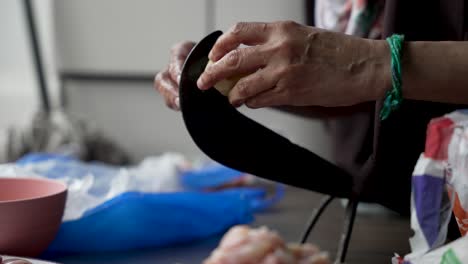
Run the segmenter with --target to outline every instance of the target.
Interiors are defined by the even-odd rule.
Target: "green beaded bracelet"
[[[388,90],[386,93],[382,108],[380,112],[380,119],[384,120],[388,118],[392,112],[399,108],[403,100],[402,91],[401,87],[402,87],[401,61],[401,56],[402,48],[404,40],[404,36],[395,34],[386,39],[389,45],[391,53],[391,62],[392,84],[392,89]]]

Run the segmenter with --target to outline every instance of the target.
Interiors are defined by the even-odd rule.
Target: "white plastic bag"
[[[125,192],[133,191],[150,193],[155,192],[171,192],[183,190],[179,178],[181,169],[186,168],[189,163],[181,154],[168,153],[158,157],[151,157],[147,158],[138,165],[134,167],[125,167],[120,168],[98,164],[89,164],[74,160],[56,160],[52,158],[45,159],[44,161],[30,162],[22,165],[12,164],[6,164],[0,165],[0,177],[29,177],[50,178],[58,180],[65,183],[68,187],[68,196],[63,220],[67,221],[80,218],[86,211]]]

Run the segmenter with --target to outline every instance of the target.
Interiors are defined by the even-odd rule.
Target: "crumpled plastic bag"
[[[210,236],[221,232],[234,225],[247,223],[252,221],[254,213],[267,208],[278,201],[284,194],[283,187],[278,187],[275,195],[269,196],[263,188],[231,188],[220,191],[202,191],[245,177],[245,174],[217,164],[212,164],[195,168],[181,155],[172,153],[146,159],[135,167],[117,167],[96,163],[84,163],[73,158],[57,155],[40,153],[25,156],[15,164],[0,165],[0,177],[45,177],[65,182],[69,188],[63,223],[56,238],[48,250],[48,254],[110,251],[162,246],[178,243],[183,243]],[[221,181],[216,175],[221,175]],[[215,182],[209,182],[211,177]]]
[[[132,191],[153,193],[158,192],[174,192],[183,190],[179,177],[181,171],[189,162],[180,154],[169,153],[156,157],[150,157],[142,161],[139,165],[132,167],[118,167],[97,163],[85,163],[70,157],[52,154],[37,153],[28,155],[19,160],[14,164],[0,165],[0,175],[5,176],[22,176],[45,177],[62,181],[68,186],[68,197],[63,220],[67,221],[80,218],[88,210],[123,193]]]
[[[412,179],[411,214],[411,226],[414,232],[414,236],[410,238],[412,253],[404,257],[404,263],[439,263],[441,262],[420,262],[423,257],[430,254],[446,242],[448,225],[453,211],[460,230],[461,235],[465,235],[468,229],[468,111],[457,111],[440,118],[433,119],[428,126],[425,151],[420,157],[415,167]],[[468,256],[464,255],[460,257],[461,262],[453,263],[468,263]]]

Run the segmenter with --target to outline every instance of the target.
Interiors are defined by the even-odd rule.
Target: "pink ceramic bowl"
[[[67,190],[65,185],[56,181],[44,179],[18,178],[0,178],[0,254],[35,257],[42,253],[53,240],[60,226],[65,206]]]

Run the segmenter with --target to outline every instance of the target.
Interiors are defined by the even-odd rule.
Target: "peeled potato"
[[[230,92],[235,85],[242,77],[243,76],[237,76],[227,79],[225,79],[219,82],[214,85],[214,88],[219,91],[222,95],[227,96],[228,96]],[[207,67],[213,63],[211,60],[210,60],[207,65]]]

